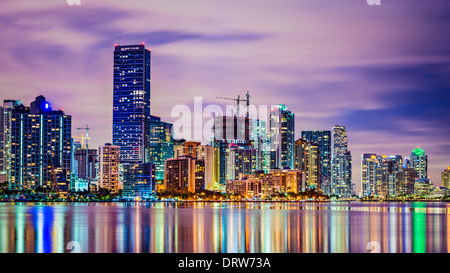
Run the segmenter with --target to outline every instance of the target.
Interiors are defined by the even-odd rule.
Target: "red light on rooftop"
[[[117,45],[119,44],[114,44],[115,47],[119,46]]]
[[[143,42],[140,44],[145,46],[145,43]]]

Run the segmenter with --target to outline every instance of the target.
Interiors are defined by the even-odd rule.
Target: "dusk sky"
[[[115,44],[145,44],[152,52],[151,113],[171,122],[177,120],[171,116],[172,107],[182,104],[192,106],[194,97],[202,97],[204,105],[230,103],[215,96],[242,97],[249,89],[252,104],[261,105],[284,104],[296,115],[296,138],[300,137],[302,130],[330,130],[334,124],[345,125],[348,131],[349,148],[353,156],[353,180],[360,192],[360,162],[362,153],[409,156],[413,148],[420,146],[429,156],[429,175],[436,186],[441,186],[440,174],[450,162],[450,0],[382,0],[382,6],[369,6],[365,0],[147,0],[81,0],[81,6],[69,6],[65,0],[1,0],[0,19],[0,99],[21,99],[26,106],[37,96],[42,94],[57,108],[61,108],[73,118],[73,128],[84,126],[103,127],[91,131],[90,148],[112,140],[113,53]],[[79,136],[83,132],[73,129],[73,136]]]

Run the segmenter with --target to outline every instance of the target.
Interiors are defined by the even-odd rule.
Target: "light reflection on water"
[[[82,203],[66,204],[58,203],[50,204],[36,203],[18,204],[0,203],[0,253],[11,252],[26,253],[69,252],[66,245],[72,241],[79,243],[81,252],[133,252],[170,253],[174,252],[215,253],[239,253],[243,252],[256,253],[274,253],[283,252],[304,253],[329,252],[333,253],[360,252],[370,252],[366,247],[368,242],[379,241],[382,252],[448,252],[450,248],[450,206],[446,203],[269,203],[213,203],[201,202],[184,204],[170,203]]]

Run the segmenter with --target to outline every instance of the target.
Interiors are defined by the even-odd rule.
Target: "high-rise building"
[[[168,158],[172,158],[174,155],[173,125],[172,123],[163,122],[160,118],[155,116],[151,116],[150,126],[150,144],[149,149],[150,161],[155,164],[155,169],[156,171],[155,176],[156,180],[164,180],[164,163]]]
[[[10,141],[10,146],[7,161],[9,171],[8,176],[9,186],[10,190],[35,189],[38,187],[49,188],[59,191],[59,187],[64,185],[65,190],[70,186],[71,166],[71,116],[67,115],[61,110],[53,110],[49,102],[47,102],[43,96],[38,96],[35,101],[31,102],[30,107],[26,107],[21,104],[14,106],[11,110],[11,115],[7,130]]]
[[[302,139],[306,141],[311,142],[319,146],[320,156],[321,172],[321,177],[320,188],[325,194],[330,195],[331,193],[331,189],[330,185],[331,181],[331,131],[325,131],[302,131]]]
[[[186,193],[188,192],[195,193],[205,189],[205,160],[201,159],[193,158],[189,156],[183,156],[178,158],[173,158],[166,160],[165,164],[164,187],[167,191],[176,192]]]
[[[294,153],[295,131],[295,115],[284,105],[279,104],[279,105],[270,111],[270,131],[271,153],[271,169],[281,169],[285,168],[294,169]]]
[[[331,193],[339,196],[340,197],[350,197],[352,194],[352,168],[351,170],[352,162],[351,152],[348,149],[347,136],[347,132],[344,126],[336,125],[332,128],[333,134],[333,141],[331,167]]]
[[[119,163],[120,147],[107,143],[104,145],[99,147],[98,182],[99,188],[103,188],[108,189],[112,193],[119,193]]]
[[[18,100],[5,100],[3,106],[4,107],[0,107],[0,183],[8,182],[6,178],[10,176],[10,172],[11,134],[10,130],[11,126],[11,113],[13,108],[23,103]]]
[[[441,187],[446,187],[444,188],[450,189],[450,165],[447,169],[442,172],[441,177]]]
[[[252,148],[256,150],[256,170],[268,172],[270,169],[270,141],[267,130],[266,122],[262,120],[257,119],[252,121],[252,129],[250,139],[251,137]]]
[[[334,155],[332,161],[332,174],[331,185],[332,193],[340,197],[351,197],[352,193],[352,157],[350,151],[347,151],[342,154]]]
[[[377,194],[376,189],[377,184],[380,179],[379,175],[378,170],[380,166],[380,158],[375,154],[363,154],[361,164],[361,178],[362,196],[374,196]]]
[[[411,156],[407,161],[407,167],[409,167],[417,171],[418,178],[427,178],[428,164],[428,156],[426,155],[424,150],[418,147],[412,150]]]
[[[305,186],[307,190],[315,189],[320,190],[320,173],[321,169],[320,160],[320,151],[318,145],[304,140],[300,138],[295,142],[294,149],[294,160],[295,164],[294,168],[302,171],[305,176]]]
[[[126,45],[122,46],[116,45],[114,53],[114,60],[113,125],[113,145],[120,147],[120,159],[121,163],[144,163],[149,162],[150,130],[150,58],[150,51],[143,45]]]

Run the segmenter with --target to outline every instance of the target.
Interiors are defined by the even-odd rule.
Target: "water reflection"
[[[450,206],[445,203],[354,203],[350,204],[338,203],[315,203],[311,204],[297,203],[237,203],[191,203],[182,205],[175,203],[103,203],[81,204],[16,204],[0,203],[0,252],[34,253],[69,252],[67,245],[72,241],[79,243],[81,252],[134,252],[169,253],[176,252],[215,253],[295,252],[308,253],[329,252],[333,253],[358,252],[368,252],[367,243],[373,241],[380,242],[381,252],[448,252],[450,245]]]

